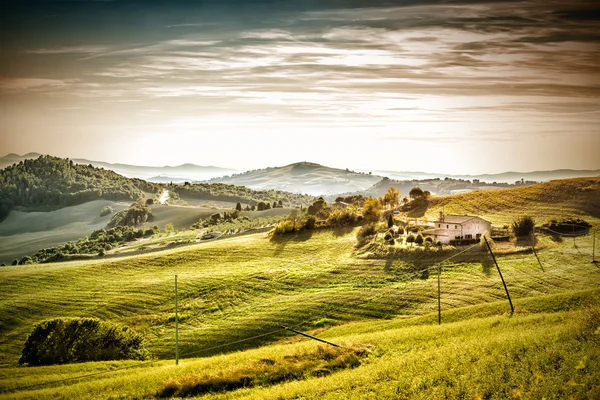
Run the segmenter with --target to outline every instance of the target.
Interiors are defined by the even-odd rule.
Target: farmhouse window
[[[446,225],[446,229],[449,229],[449,225]]]
[[[454,229],[458,229],[456,224]]]

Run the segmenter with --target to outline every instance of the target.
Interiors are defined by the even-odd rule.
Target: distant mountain
[[[128,165],[130,164],[111,163],[81,159],[72,159],[77,164],[91,165],[95,167],[110,170],[129,178],[138,178],[159,183],[174,182],[181,183],[187,181],[204,181],[213,178],[239,172],[238,170],[231,169],[212,166],[200,166],[192,164],[184,164],[177,166],[169,166],[157,167]],[[28,159],[35,159],[41,155],[37,153],[30,153],[23,155],[19,155],[12,153],[0,158],[0,168],[4,168],[15,163]]]
[[[11,165],[27,159],[34,159],[38,158],[41,154],[32,152],[24,155],[20,155],[12,153],[8,154],[3,157],[0,157],[0,168],[4,168]]]
[[[595,177],[600,176],[600,169],[594,170],[582,170],[560,169],[559,170],[524,172],[507,172],[495,174],[465,175],[459,175],[436,173],[380,170],[373,171],[374,174],[385,176],[397,180],[421,180],[438,178],[443,179],[446,177],[454,179],[461,179],[470,180],[477,179],[482,182],[491,183],[495,182],[514,183],[521,180],[528,181],[544,182],[559,179],[565,179],[585,177]]]
[[[304,193],[316,196],[365,190],[381,180],[381,176],[341,169],[327,167],[319,164],[307,162],[300,162],[281,167],[275,167],[250,171],[225,177],[211,179],[209,183],[224,183],[236,185],[242,185],[257,190],[266,190],[271,189],[282,190],[295,193]]]

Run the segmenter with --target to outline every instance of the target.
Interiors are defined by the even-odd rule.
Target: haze
[[[600,13],[596,2],[559,2],[337,1],[256,1],[150,2],[117,0],[14,2],[4,4],[0,24],[0,154],[37,152],[59,156],[146,165],[183,164],[215,165],[245,170],[306,160],[340,168],[403,170],[470,174],[567,168],[599,169],[600,75]]]

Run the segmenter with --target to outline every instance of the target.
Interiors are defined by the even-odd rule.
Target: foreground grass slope
[[[536,297],[516,301],[517,311],[516,315],[498,314],[506,306],[502,303],[492,303],[446,312],[444,316],[453,321],[440,326],[431,323],[435,315],[403,320],[382,321],[376,324],[351,324],[324,331],[320,335],[343,346],[369,348],[369,356],[348,368],[273,385],[216,392],[202,397],[209,399],[292,399],[387,398],[436,399],[577,398],[597,398],[600,394],[600,291],[596,289],[567,294]],[[136,398],[154,398],[174,386],[225,379],[235,382],[264,369],[264,365],[286,366],[286,359],[293,358],[296,366],[307,365],[302,356],[318,353],[320,344],[313,341],[295,339],[257,349],[206,358],[183,360],[180,366],[175,366],[173,360],[158,362],[150,365],[137,362],[112,362],[32,368],[0,368],[0,398],[22,399],[85,398],[113,399]],[[76,380],[70,380],[83,375],[114,370],[119,370]]]
[[[95,317],[130,325],[148,337],[151,353],[160,358],[172,356],[174,347],[173,283],[175,274],[179,275],[180,341],[184,354],[264,333],[283,324],[309,329],[350,321],[421,315],[437,309],[436,277],[414,272],[434,264],[416,256],[414,261],[394,259],[383,260],[363,259],[352,256],[355,235],[326,231],[293,235],[277,241],[269,240],[261,233],[135,257],[96,261],[9,267],[0,270],[3,289],[0,299],[0,363],[15,364],[30,328],[40,320],[55,317]],[[578,239],[577,248],[571,240],[556,244],[548,238],[541,238],[539,255],[544,271],[531,253],[519,252],[498,257],[514,299],[597,287],[600,282],[600,271],[591,261],[591,236]],[[504,291],[487,254],[475,247],[457,264],[445,263],[442,275],[442,308],[448,309],[504,299]],[[214,352],[229,351],[273,341],[275,336],[218,349]]]

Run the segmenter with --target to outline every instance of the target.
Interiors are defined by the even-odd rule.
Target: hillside
[[[146,336],[155,357],[172,360],[174,348],[173,275],[179,275],[180,339],[182,364],[178,369],[170,362],[57,385],[53,389],[33,388],[5,395],[9,398],[53,398],[58,394],[86,398],[102,393],[101,398],[152,396],[171,379],[202,374],[208,364],[211,372],[230,371],[240,366],[316,347],[315,343],[292,337],[278,325],[292,326],[343,345],[364,344],[373,350],[366,365],[320,378],[308,377],[297,382],[221,394],[262,398],[294,398],[305,392],[333,397],[356,389],[391,398],[401,390],[410,398],[425,390],[448,390],[451,398],[460,393],[511,391],[523,384],[528,391],[535,388],[528,379],[540,368],[549,386],[539,386],[546,393],[560,387],[562,377],[570,373],[586,354],[589,358],[584,372],[576,381],[596,386],[598,343],[581,339],[600,326],[600,317],[585,322],[591,306],[598,307],[599,269],[590,262],[591,237],[580,238],[575,248],[572,242],[555,243],[549,238],[540,237],[539,257],[544,267],[542,271],[533,254],[518,252],[497,256],[516,308],[516,316],[509,318],[505,294],[495,271],[486,266],[488,255],[475,248],[466,260],[445,263],[442,270],[442,327],[434,326],[437,295],[435,274],[414,273],[423,267],[408,260],[370,260],[352,256],[354,235],[315,231],[271,242],[261,234],[224,240],[161,253],[122,259],[2,268],[0,274],[4,286],[0,298],[0,352],[0,387],[15,388],[110,369],[116,366],[136,366],[135,362],[20,368],[13,368],[29,328],[38,320],[58,316],[92,316],[128,324]],[[185,355],[204,356],[259,347],[271,343],[278,345],[196,361]],[[468,366],[477,361],[479,368],[469,372]],[[432,391],[431,398],[444,398],[438,391]],[[554,367],[551,360],[558,357],[564,360]],[[398,376],[409,382],[399,388]],[[437,376],[451,381],[429,382]],[[504,367],[516,370],[503,376]],[[541,356],[539,348],[547,348],[549,353]],[[467,384],[464,373],[475,380]],[[428,386],[415,387],[416,381]],[[359,384],[351,387],[349,379]]]
[[[113,171],[126,177],[143,179],[151,182],[162,183],[183,183],[186,181],[196,181],[207,180],[216,177],[238,172],[234,169],[211,166],[201,166],[193,164],[184,164],[176,166],[164,166],[160,167],[146,166],[141,166],[119,163],[111,163],[78,158],[73,158],[73,162],[77,164],[91,165],[97,168],[102,168]],[[4,168],[13,164],[28,159],[37,159],[41,154],[35,153],[28,153],[24,155],[19,155],[12,153],[0,158],[0,168]]]
[[[537,258],[526,244],[500,243],[496,256],[516,309],[511,317],[505,293],[489,254],[478,245],[459,255],[460,250],[419,249],[399,257],[378,258],[355,252],[357,228],[307,231],[276,238],[261,233],[192,245],[188,247],[129,257],[62,264],[27,265],[1,268],[0,318],[0,393],[0,398],[154,398],[167,387],[183,387],[189,382],[240,377],[222,392],[208,394],[206,398],[343,398],[355,396],[382,398],[481,398],[500,399],[513,396],[594,398],[595,388],[600,387],[600,340],[596,333],[600,327],[600,269],[592,261],[594,239],[591,233],[570,241],[537,235]],[[118,362],[42,367],[15,367],[22,345],[33,324],[41,320],[61,316],[95,317],[128,325],[144,335],[157,363]],[[499,191],[432,198],[424,214],[435,213],[436,208],[472,207],[481,216],[499,223],[529,211],[538,221],[559,210],[564,214],[578,214],[597,227],[600,222],[597,206],[600,179],[574,179]],[[252,388],[245,374],[286,367],[286,360],[300,360],[293,365],[310,365],[302,359],[320,351],[317,344],[279,328],[284,324],[348,347],[365,346],[370,355],[351,364],[351,368],[310,370],[290,382],[273,380]],[[178,275],[181,366],[174,367],[173,275]],[[437,261],[454,255],[440,266],[442,325],[437,327]],[[52,382],[121,367],[131,368],[73,381]],[[600,242],[596,240],[596,259],[599,253]],[[26,387],[47,382],[47,386]]]
[[[134,201],[143,196],[145,192],[158,192],[158,187],[142,180],[126,178],[111,171],[96,168],[90,165],[84,165],[76,164],[71,160],[48,156],[41,156],[36,159],[28,159],[0,170],[0,222],[4,219],[14,207],[24,207],[50,210],[85,203],[91,201],[102,199],[114,201]]]
[[[401,180],[428,180],[449,178],[459,180],[457,179],[470,180],[477,179],[483,182],[489,183],[498,182],[512,183],[523,180],[528,181],[544,182],[552,180],[577,178],[582,177],[596,177],[600,176],[600,169],[592,170],[557,169],[557,170],[522,172],[507,172],[492,174],[482,174],[474,175],[464,174],[432,173],[401,171],[377,170],[372,172],[378,175],[386,176],[392,179]]]
[[[366,189],[375,183],[380,181],[382,177],[365,173],[359,173],[352,171],[327,167],[319,164],[305,162],[301,162],[285,166],[255,170],[214,179],[210,180],[211,183],[224,183],[244,186],[258,190],[277,189],[297,193],[304,193],[316,196],[358,191]]]
[[[497,224],[508,224],[518,215],[533,215],[539,223],[546,222],[553,218],[589,216],[600,219],[600,178],[573,178],[575,179],[559,180],[528,186],[490,191],[482,191],[446,196],[434,196],[429,201],[421,203],[409,213],[410,216],[423,217],[434,220],[442,210],[448,214],[461,214],[480,215]]]

